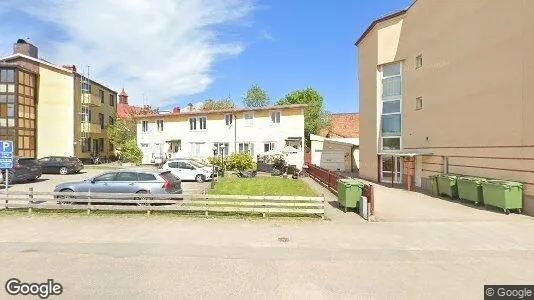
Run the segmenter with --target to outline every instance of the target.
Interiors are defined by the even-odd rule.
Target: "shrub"
[[[245,153],[234,153],[229,156],[227,162],[225,159],[225,165],[226,169],[231,170],[243,171],[248,170],[254,170],[258,167],[253,157],[249,154]]]
[[[208,163],[217,167],[222,168],[222,160],[221,156],[214,156],[212,157],[208,157],[207,162],[208,160]],[[227,168],[228,160],[228,156],[225,156],[224,159],[224,161]]]
[[[138,165],[141,164],[143,155],[141,150],[138,146],[135,139],[128,139],[124,144],[123,148],[121,152],[122,160],[123,158],[124,162],[134,163]]]

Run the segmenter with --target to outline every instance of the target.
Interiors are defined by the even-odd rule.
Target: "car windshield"
[[[194,166],[200,168],[208,166],[204,164],[197,161],[192,160],[188,162],[190,163],[190,164]]]

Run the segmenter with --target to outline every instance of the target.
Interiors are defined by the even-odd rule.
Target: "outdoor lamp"
[[[211,181],[211,187],[214,188],[214,185],[215,181],[214,183],[215,174],[216,170],[215,172],[215,165],[216,164],[212,163],[212,173],[211,178],[212,176]],[[213,148],[212,147],[214,157],[216,156],[217,148],[215,145]]]
[[[226,148],[224,144],[220,146],[220,150],[222,159],[221,161],[222,167],[222,176],[224,176],[225,167],[224,162],[224,152],[225,148]]]

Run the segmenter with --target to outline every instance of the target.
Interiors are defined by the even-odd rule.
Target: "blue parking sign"
[[[13,168],[13,141],[10,141],[0,140],[0,169],[9,169]]]

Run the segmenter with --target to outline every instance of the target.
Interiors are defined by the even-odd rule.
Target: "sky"
[[[87,73],[88,67],[92,79],[118,91],[124,87],[128,94],[130,103],[137,105],[147,104],[164,109],[200,102],[206,99],[232,98],[239,106],[247,90],[253,83],[267,90],[272,104],[293,90],[311,87],[319,91],[324,98],[325,109],[331,113],[358,112],[357,49],[353,44],[375,18],[407,7],[413,0],[385,0],[363,1],[347,0],[325,1],[293,0],[128,0],[41,0],[25,1],[22,7],[19,0],[1,0],[0,5],[0,56],[12,54],[12,44],[19,38],[28,39],[39,48],[39,56],[59,65],[75,64],[80,72]]]

